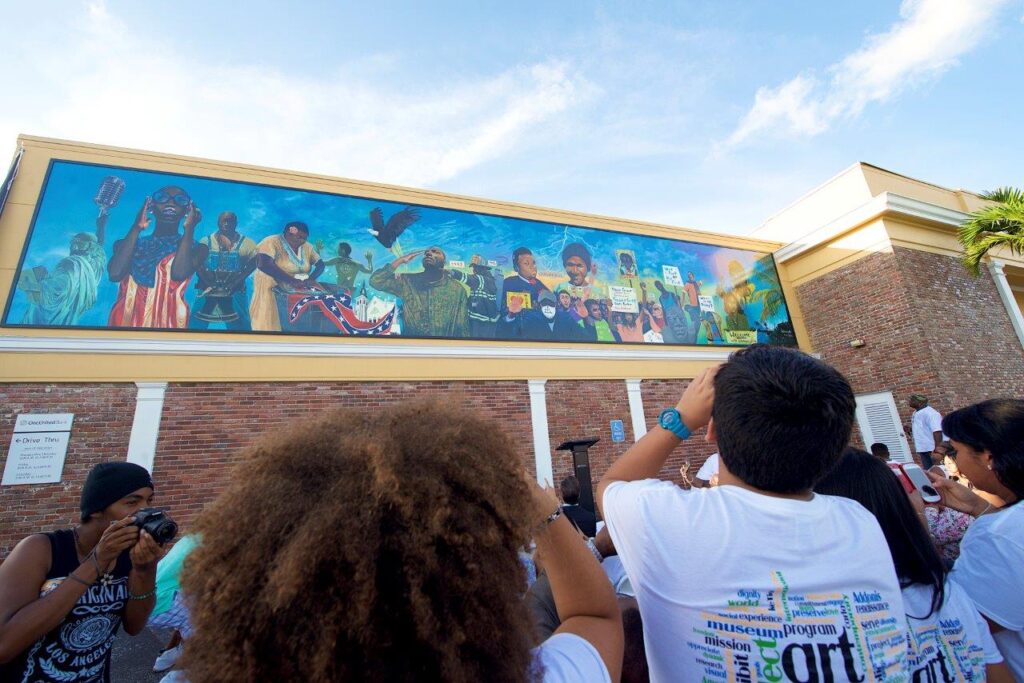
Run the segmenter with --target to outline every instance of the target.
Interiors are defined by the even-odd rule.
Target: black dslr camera
[[[133,518],[134,525],[145,531],[158,543],[162,545],[171,540],[177,535],[178,525],[167,515],[165,510],[158,508],[145,508],[136,512]]]

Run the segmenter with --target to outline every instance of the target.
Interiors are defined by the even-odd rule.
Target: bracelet
[[[989,503],[991,502],[987,503],[986,508],[981,511],[980,513],[975,516],[975,518],[982,516],[988,512],[993,507],[991,503]]]
[[[535,528],[539,530],[547,527],[559,517],[562,516],[563,512],[561,506],[559,506],[549,515]]]
[[[134,594],[129,591],[129,600],[137,600],[139,601],[148,599],[156,595],[156,588],[154,587],[153,589],[147,592],[138,595]]]
[[[94,584],[89,582],[88,582],[81,578],[69,572],[67,578],[71,579],[89,588]]]
[[[97,573],[97,578],[98,578],[104,575],[104,572],[100,566],[95,549],[89,555],[93,563]]]

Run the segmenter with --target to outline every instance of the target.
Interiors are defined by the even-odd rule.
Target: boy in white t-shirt
[[[776,347],[754,346],[732,354],[730,361],[695,378],[676,407],[663,411],[658,424],[611,467],[598,486],[598,500],[614,542],[634,588],[644,622],[645,643],[652,681],[863,681],[868,680],[907,681],[903,601],[886,542],[873,516],[853,501],[812,494],[812,487],[838,459],[850,437],[855,405],[851,386],[837,371],[804,353]],[[720,453],[719,488],[685,491],[670,483],[654,480],[673,448],[705,424]]]

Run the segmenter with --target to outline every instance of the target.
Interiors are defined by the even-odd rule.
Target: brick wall
[[[10,443],[17,415],[23,413],[73,413],[75,417],[61,481],[53,484],[10,486],[0,486],[0,559],[4,558],[21,538],[33,532],[68,526],[78,520],[80,490],[86,475],[93,465],[106,460],[124,458],[127,451],[135,407],[136,389],[135,384],[0,384],[0,441],[5,453]]]
[[[1024,396],[1024,354],[990,276],[986,272],[978,279],[971,278],[955,258],[897,247],[890,253],[875,253],[800,286],[797,290],[814,351],[848,377],[856,394],[892,391],[904,425],[908,424],[912,412],[906,402],[911,393],[924,392],[934,407],[942,413],[994,396]],[[854,349],[849,343],[855,339],[865,340],[865,347]],[[855,442],[860,442],[859,430],[855,429]]]
[[[174,383],[167,388],[153,473],[157,489],[156,504],[169,506],[174,517],[186,530],[204,506],[223,489],[242,449],[262,432],[340,405],[371,408],[414,397],[432,396],[462,402],[501,424],[517,438],[517,452],[532,473],[534,466],[529,398],[526,382],[381,382],[377,383],[290,383],[258,384]],[[75,412],[74,428],[61,483],[36,486],[0,487],[0,559],[4,558],[18,540],[33,532],[67,526],[77,519],[79,495],[86,473],[97,462],[125,457],[135,409],[135,385],[78,385],[0,384],[0,404],[5,408],[0,420],[0,440],[8,445],[17,413],[29,412]]]

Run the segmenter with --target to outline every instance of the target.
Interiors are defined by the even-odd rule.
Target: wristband
[[[81,578],[73,574],[68,574],[67,578],[71,579],[89,588],[94,584],[88,582]]]
[[[549,515],[535,528],[539,530],[548,526],[564,513],[560,505],[550,515]]]
[[[134,594],[129,591],[129,600],[134,600],[139,601],[148,599],[156,595],[156,588],[154,587],[153,589],[147,592],[138,595]]]
[[[671,432],[677,437],[682,440],[686,439],[692,434],[683,421],[680,412],[675,408],[667,408],[660,413],[659,420],[659,426]]]

